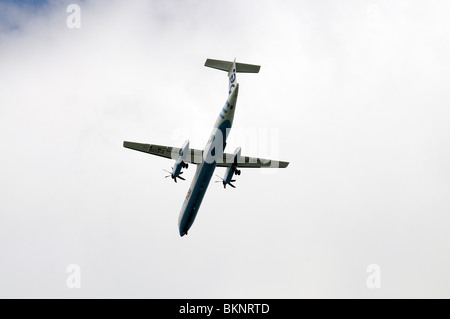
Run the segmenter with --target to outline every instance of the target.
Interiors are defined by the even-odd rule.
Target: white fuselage
[[[189,189],[180,212],[178,222],[180,235],[184,236],[192,225],[194,221],[208,186],[212,177],[218,161],[222,161],[223,152],[226,146],[226,142],[229,131],[232,126],[237,98],[239,89],[239,85],[234,82],[236,77],[234,71],[230,76],[230,90],[228,98],[217,119],[210,137],[206,146],[203,152],[203,159],[202,163],[198,165],[195,175]]]

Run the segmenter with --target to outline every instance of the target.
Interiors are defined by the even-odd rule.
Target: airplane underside
[[[182,206],[178,220],[180,236],[187,235],[195,219],[216,167],[226,167],[225,177],[221,178],[224,189],[228,185],[235,189],[233,176],[240,175],[240,168],[258,168],[269,167],[284,168],[288,166],[288,162],[241,156],[241,147],[237,148],[233,154],[224,153],[228,133],[232,126],[239,87],[236,78],[236,73],[258,73],[261,66],[227,61],[207,59],[204,66],[228,72],[229,84],[228,97],[225,104],[221,110],[214,126],[213,132],[204,150],[190,149],[189,140],[185,142],[181,148],[161,145],[130,142],[124,141],[124,147],[162,157],[175,160],[171,171],[164,170],[175,183],[179,179],[184,181],[182,169],[187,169],[189,164],[198,165],[196,172]]]
[[[188,231],[192,225],[197,215],[199,209],[216,167],[215,163],[210,164],[204,163],[200,169],[201,171],[199,177],[195,186],[191,193],[188,205],[187,205],[180,223],[179,228],[181,236],[186,235]]]

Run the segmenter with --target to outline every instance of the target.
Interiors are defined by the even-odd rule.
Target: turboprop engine
[[[233,155],[233,159],[231,165],[227,167],[224,177],[222,179],[221,177],[216,175],[218,177],[222,180],[220,181],[216,181],[216,183],[221,181],[225,189],[227,184],[231,186],[231,187],[236,188],[236,187],[231,183],[237,181],[234,179],[232,179],[234,175],[241,175],[241,171],[238,168],[239,158],[240,160],[241,149],[239,146],[235,151]]]
[[[166,177],[164,178],[171,177],[176,183],[178,178],[182,180],[186,179],[182,177],[179,175],[183,174],[182,170],[183,168],[187,169],[189,165],[184,161],[187,160],[187,159],[190,152],[189,147],[189,140],[188,139],[183,145],[179,156],[175,162],[175,164],[172,168],[172,171],[164,170],[165,171],[171,175],[164,176]]]

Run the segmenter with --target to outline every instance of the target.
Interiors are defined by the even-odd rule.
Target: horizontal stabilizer
[[[247,64],[241,63],[236,63],[236,72],[241,73],[259,73],[260,69],[260,66],[258,65]]]
[[[205,63],[205,66],[209,67],[228,72],[231,71],[232,65],[233,67],[233,62],[227,61],[217,60],[211,59],[207,59]],[[260,70],[260,66],[258,65],[247,64],[241,63],[236,63],[236,72],[239,73],[258,73]]]

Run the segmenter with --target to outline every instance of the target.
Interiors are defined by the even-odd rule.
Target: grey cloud
[[[449,196],[449,72],[448,3],[443,1],[424,4],[417,1],[358,1],[338,4],[334,2],[296,1],[219,1],[89,1],[81,2],[82,29],[67,29],[66,1],[53,1],[39,8],[0,4],[0,140],[3,149],[0,168],[2,200],[0,204],[0,297],[200,297],[285,298],[308,297],[448,297],[450,282],[445,273],[450,265],[448,252]],[[279,134],[278,159],[291,161],[289,168],[270,175],[244,169],[233,191],[211,183],[194,227],[186,238],[178,238],[176,220],[189,184],[171,183],[163,177],[171,162],[122,148],[123,140],[180,146],[188,138],[192,147],[202,148],[226,97],[226,76],[202,66],[206,57],[262,64],[259,75],[239,75],[240,89],[233,134],[254,128],[276,129]],[[71,264],[81,265],[81,289],[66,288],[66,267]],[[366,288],[367,265],[380,264],[382,285],[380,289]],[[243,155],[269,157],[269,151],[258,147],[261,155],[242,151]],[[234,150],[240,140],[234,136],[226,150]],[[185,173],[190,180],[194,174],[192,168]]]

